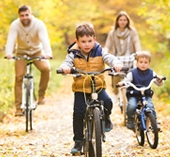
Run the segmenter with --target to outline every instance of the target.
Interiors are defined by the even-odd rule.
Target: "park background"
[[[56,70],[59,66],[67,53],[67,48],[74,40],[75,26],[82,21],[88,21],[93,23],[96,31],[97,41],[103,46],[104,46],[107,35],[114,23],[114,21],[119,11],[126,11],[130,16],[138,32],[141,43],[142,49],[152,53],[152,62],[151,66],[157,73],[166,77],[167,79],[163,87],[155,89],[156,100],[160,102],[162,110],[166,110],[165,114],[169,114],[170,110],[165,108],[169,106],[170,84],[169,80],[170,70],[169,59],[170,53],[170,4],[170,0],[140,0],[132,1],[126,0],[122,1],[118,0],[88,0],[84,1],[74,0],[23,0],[0,0],[0,14],[1,18],[0,23],[0,73],[0,111],[8,113],[14,108],[14,77],[15,79],[14,70],[14,61],[8,61],[4,59],[5,53],[4,54],[5,45],[10,24],[14,20],[18,17],[17,11],[19,6],[26,4],[31,6],[33,15],[44,21],[47,27],[53,52],[53,59],[50,60],[51,66],[51,81],[50,79],[47,95],[55,92],[60,87],[63,76],[56,74]],[[39,72],[34,68],[35,84],[36,82],[36,89],[38,88],[39,76]]]

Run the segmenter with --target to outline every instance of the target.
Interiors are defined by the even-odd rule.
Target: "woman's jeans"
[[[79,140],[83,140],[84,137],[83,132],[83,121],[85,114],[86,110],[86,106],[84,97],[84,93],[82,92],[75,92],[74,95],[74,104],[73,121],[73,129],[74,135],[73,139],[74,141]],[[110,98],[104,89],[98,94],[98,100],[103,100],[104,102],[104,108],[106,109],[105,111],[105,115],[108,116],[111,114],[112,106],[113,106],[111,98]],[[86,94],[86,97],[89,97],[90,95],[91,94]]]
[[[137,106],[138,99],[135,97],[129,97],[128,100],[127,111],[127,115],[129,119],[132,119],[134,116]],[[152,101],[152,98],[148,97],[146,98],[148,102],[147,107],[152,110],[152,112],[155,118],[157,118],[156,115],[155,109]]]

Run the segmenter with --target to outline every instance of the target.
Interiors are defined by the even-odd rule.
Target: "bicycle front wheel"
[[[93,113],[93,117],[94,115],[93,120],[93,130],[92,134],[93,132],[92,139],[92,145],[94,152],[94,156],[92,157],[102,157],[102,146],[101,133],[101,129],[100,112],[99,108],[95,107],[97,108],[94,108]]]
[[[142,125],[139,116],[138,118],[138,114],[135,114],[135,132],[137,140],[140,146],[143,146],[145,141],[144,131],[141,125]]]
[[[25,111],[26,121],[26,132],[28,132],[29,128],[30,125],[30,130],[34,129],[33,128],[33,109],[31,105],[32,105],[34,99],[33,96],[33,89],[32,91],[33,87],[32,82],[30,79],[27,83],[26,88],[26,107]]]
[[[26,132],[28,132],[29,122],[30,113],[29,110],[30,112],[29,107],[30,93],[30,91],[28,87],[26,87],[26,106],[25,110],[26,124]]]
[[[158,145],[158,130],[156,120],[152,113],[146,113],[146,134],[147,140],[149,144],[152,149],[156,149]]]

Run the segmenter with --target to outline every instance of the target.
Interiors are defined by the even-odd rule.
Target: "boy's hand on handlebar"
[[[65,75],[66,74],[70,74],[71,70],[72,69],[68,66],[64,66],[63,68],[62,66],[62,69]]]
[[[157,76],[157,82],[160,83],[162,82],[164,77],[162,76]]]
[[[114,68],[116,72],[120,72],[123,67],[123,65],[122,64],[118,64],[114,66]]]
[[[125,84],[122,82],[117,82],[119,83],[115,86],[120,87],[121,87]]]

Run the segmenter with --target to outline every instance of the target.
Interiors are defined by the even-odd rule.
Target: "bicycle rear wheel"
[[[99,108],[95,107],[97,108],[94,108],[93,113],[93,117],[94,115],[93,120],[93,130],[92,135],[93,133],[92,138],[92,143],[90,144],[93,144],[88,146],[92,146],[92,148],[89,147],[89,150],[93,149],[94,151],[94,156],[92,157],[102,157],[102,146],[101,133],[101,129],[100,112]]]
[[[156,149],[158,145],[158,131],[157,124],[155,118],[152,113],[146,113],[146,134],[147,140],[149,144],[152,149]]]
[[[127,117],[126,114],[127,102],[126,93],[126,89],[124,88],[122,89],[121,90],[122,94],[123,106],[123,125],[126,126]]]
[[[137,140],[140,146],[143,146],[145,141],[144,130],[142,128],[140,118],[139,119],[138,114],[135,114],[135,132]]]

